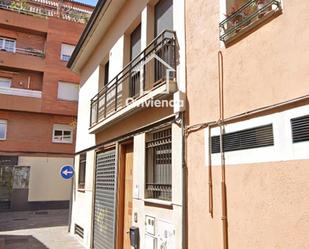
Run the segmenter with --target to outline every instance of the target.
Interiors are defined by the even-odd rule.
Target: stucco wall
[[[308,48],[309,34],[300,24],[307,22],[309,15],[309,6],[304,2],[299,0],[293,1],[283,1],[283,13],[232,46],[225,48],[219,41],[219,20],[223,13],[220,13],[220,1],[186,0],[186,6],[187,24],[186,28],[187,56],[187,94],[189,110],[187,117],[188,125],[212,121],[219,119],[218,80],[218,63],[217,54],[220,49],[223,53],[224,67],[224,83],[225,113],[226,117],[308,94],[308,60],[309,52]],[[308,175],[308,160],[288,161],[277,161],[257,164],[227,165],[227,198],[229,230],[229,248],[243,249],[248,248],[307,248],[309,243],[305,233],[309,228],[307,207],[309,203],[306,179]],[[220,183],[221,175],[219,166],[213,167],[214,197],[214,218],[208,214],[208,169],[206,165],[204,135],[204,130],[189,134],[187,143],[188,189],[188,240],[189,248],[199,249],[210,248],[222,248],[221,195]]]
[[[35,157],[19,156],[19,165],[24,166],[30,166],[30,170],[29,191],[28,201],[55,201],[70,200],[71,190],[71,181],[63,179],[60,174],[60,170],[63,165],[73,165],[73,158],[46,157]]]

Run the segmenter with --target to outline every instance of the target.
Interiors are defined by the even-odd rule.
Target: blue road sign
[[[70,165],[66,165],[62,166],[62,167],[60,171],[60,173],[62,177],[63,178],[67,180],[72,178],[74,174],[74,168]]]

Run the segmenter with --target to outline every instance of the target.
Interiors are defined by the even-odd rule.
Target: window
[[[0,140],[6,140],[7,126],[7,121],[5,120],[0,120]]]
[[[104,67],[104,86],[106,86],[108,84],[109,80],[109,62],[108,60]]]
[[[274,145],[273,128],[272,124],[257,127],[243,130],[235,132],[227,133],[223,135],[223,149],[225,152],[256,148],[270,146]],[[220,153],[220,136],[213,136],[211,139],[211,145],[212,153]]]
[[[247,34],[263,21],[267,19],[275,17],[274,13],[276,12],[280,13],[282,9],[280,0],[226,0],[225,10],[224,11],[225,19],[219,24],[220,32],[220,40],[226,43],[234,41],[233,37],[239,37],[240,35]]]
[[[63,82],[59,82],[58,85],[58,99],[65,100],[74,101],[78,101],[79,90],[79,86],[78,84]]]
[[[5,78],[1,78],[0,76],[0,88],[10,88],[11,84],[11,79]]]
[[[162,32],[167,29],[169,30],[173,30],[173,0],[161,0],[156,4],[155,9],[155,36],[157,36]]]
[[[130,40],[130,57],[131,61],[139,55],[141,51],[141,25],[140,25],[131,33]],[[130,83],[130,97],[135,97],[139,95],[140,91],[140,72],[138,71],[134,71],[134,68],[132,74],[131,72]]]
[[[15,40],[2,37],[0,37],[0,50],[6,51],[9,52],[15,52],[16,50],[16,42]]]
[[[73,141],[73,131],[71,126],[69,125],[55,124],[53,128],[53,140],[51,140],[55,143],[72,143]]]
[[[309,115],[304,116],[291,119],[292,133],[293,143],[295,143],[309,141]]]
[[[171,201],[172,197],[172,140],[171,127],[162,130],[156,131],[152,133],[147,134],[146,149],[146,181],[145,185],[146,189],[146,198],[160,199],[161,200]]]
[[[69,61],[73,52],[75,48],[75,46],[67,44],[62,44],[61,47],[61,60],[64,61]]]
[[[79,189],[83,189],[85,188],[85,184],[86,168],[86,153],[82,153],[81,155],[80,153],[79,164],[79,168],[78,183],[78,187]]]

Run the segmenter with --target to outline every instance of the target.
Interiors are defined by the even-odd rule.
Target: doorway
[[[129,231],[132,224],[133,197],[133,142],[131,141],[120,145],[120,157],[119,192],[119,206],[118,235],[119,233],[118,240],[118,248],[123,249],[131,249],[130,244],[130,240]]]

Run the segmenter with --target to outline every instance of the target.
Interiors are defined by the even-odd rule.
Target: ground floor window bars
[[[146,149],[146,185],[145,183],[146,191],[146,198],[160,199],[161,200],[171,201],[172,197],[172,143],[171,145],[172,138],[171,127],[161,130],[157,131],[147,134]]]

